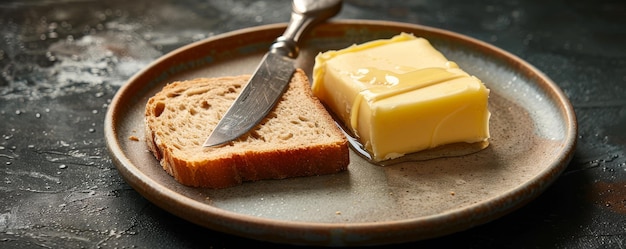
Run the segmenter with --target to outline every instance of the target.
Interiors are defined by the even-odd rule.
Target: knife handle
[[[274,41],[270,48],[270,52],[293,58],[297,58],[299,51],[298,43],[300,39],[311,27],[336,15],[341,10],[342,2],[341,0],[293,0],[292,5],[291,19],[284,33]]]

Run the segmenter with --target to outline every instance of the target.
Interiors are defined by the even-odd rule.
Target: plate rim
[[[526,182],[494,198],[459,208],[442,213],[400,220],[373,222],[332,223],[279,220],[248,215],[226,210],[199,202],[164,186],[137,169],[125,154],[119,141],[116,122],[120,112],[122,96],[133,88],[144,88],[147,84],[132,84],[154,67],[177,55],[206,43],[218,41],[228,37],[269,30],[282,29],[286,28],[286,23],[269,24],[241,29],[223,33],[181,47],[163,55],[135,74],[120,87],[109,105],[105,118],[105,137],[108,151],[115,165],[123,179],[150,202],[181,218],[208,228],[245,237],[283,243],[309,245],[373,245],[404,242],[436,237],[467,229],[496,219],[516,210],[537,197],[558,178],[572,159],[576,145],[577,123],[573,107],[564,93],[549,77],[529,63],[511,53],[483,41],[453,31],[417,24],[388,21],[353,19],[339,19],[320,25],[389,26],[414,30],[421,30],[473,44],[483,49],[492,51],[501,59],[509,60],[528,70],[546,84],[538,86],[545,92],[550,93],[550,98],[561,104],[557,107],[567,124],[563,146],[552,164],[544,168]],[[461,222],[462,229],[444,229],[435,233],[421,234],[416,227],[427,226],[437,232],[437,227],[432,226],[448,221],[454,221],[450,214],[464,217],[469,216],[474,217],[471,222]],[[300,238],[288,238],[282,233],[271,234],[263,233],[265,238],[253,237],[257,231],[250,231],[261,226],[277,233],[277,229],[294,229],[305,234]],[[468,215],[464,213],[481,213],[475,210],[487,208],[493,209],[493,203],[499,200],[506,202],[495,205],[500,209],[485,215]],[[201,213],[201,219],[192,219],[188,212],[181,211],[181,206]],[[386,238],[382,235],[376,235],[382,231],[399,233]],[[241,226],[248,226],[248,230],[234,228],[232,221]],[[319,241],[314,240],[318,235],[326,238]],[[215,222],[198,222],[209,218]],[[528,198],[512,198],[520,194]],[[172,202],[167,203],[163,201],[164,197]],[[407,235],[414,236],[402,240]]]

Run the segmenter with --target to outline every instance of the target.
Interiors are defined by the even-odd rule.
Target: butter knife
[[[334,16],[340,11],[342,0],[293,0],[292,5],[291,19],[284,33],[274,41],[258,66],[248,83],[208,137],[203,145],[206,147],[222,145],[236,139],[247,132],[259,123],[271,111],[287,88],[295,69],[295,60],[299,53],[298,43],[304,34],[313,26]]]

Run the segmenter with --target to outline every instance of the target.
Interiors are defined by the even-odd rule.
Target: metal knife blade
[[[236,139],[247,132],[259,123],[273,108],[287,88],[295,69],[295,59],[298,55],[298,42],[303,35],[307,31],[314,25],[335,15],[340,11],[342,0],[293,0],[291,18],[290,22],[282,36],[278,37],[271,47],[269,52],[265,55],[250,80],[206,140],[203,146],[207,147],[221,145]]]
[[[295,70],[293,59],[274,53],[267,53],[246,87],[242,91],[231,108],[227,112],[220,121],[209,137],[208,137],[203,146],[213,146],[222,144],[232,140],[244,134],[252,128],[269,113],[286,89]]]

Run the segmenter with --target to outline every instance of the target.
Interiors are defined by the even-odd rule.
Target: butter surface
[[[390,39],[373,41],[339,50],[322,53],[316,57],[313,75],[313,93],[324,103],[343,121],[345,126],[357,137],[375,161],[391,159],[407,154],[447,144],[463,142],[470,143],[487,141],[489,134],[488,90],[478,78],[471,76],[458,67],[456,63],[449,61],[425,39],[403,33]]]

